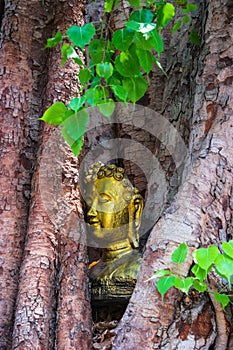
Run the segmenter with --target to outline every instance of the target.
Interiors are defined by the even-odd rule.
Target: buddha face
[[[88,190],[86,199],[88,208],[87,215],[87,223],[94,228],[94,234],[99,238],[103,238],[107,235],[113,234],[115,239],[121,240],[127,238],[127,232],[121,227],[129,223],[129,219],[128,202],[124,199],[125,191],[122,181],[118,181],[111,177],[106,177],[104,178],[95,180],[94,184],[90,185]]]
[[[124,174],[124,169],[113,164],[107,165],[101,165],[98,163],[94,163],[89,170],[84,181],[85,185],[84,191],[87,208],[86,219],[88,226],[89,237],[91,244],[97,247],[106,248],[112,250],[123,249],[119,247],[128,247],[129,249],[138,248],[139,244],[139,229],[141,222],[141,217],[144,204],[143,200],[137,189],[134,188]]]

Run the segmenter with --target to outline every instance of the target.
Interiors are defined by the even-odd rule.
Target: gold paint
[[[96,162],[89,170],[85,180],[85,197],[87,208],[86,220],[89,225],[90,232],[101,245],[106,247],[102,249],[102,257],[94,266],[90,265],[90,277],[92,288],[92,296],[93,300],[129,300],[135,285],[141,262],[141,256],[139,250],[139,231],[144,203],[139,191],[135,189],[127,178],[124,173],[124,169],[113,165],[102,166]]]

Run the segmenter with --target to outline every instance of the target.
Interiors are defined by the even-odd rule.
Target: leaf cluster
[[[184,14],[183,23],[188,23],[188,13],[196,10],[197,6],[186,1],[176,1],[172,2],[149,0],[127,0],[133,9],[123,29],[116,30],[109,35],[103,32],[110,32],[107,21],[103,19],[100,38],[96,34],[97,29],[93,23],[88,23],[83,26],[71,26],[64,37],[61,32],[57,32],[55,36],[47,40],[46,48],[52,48],[59,44],[61,45],[61,62],[63,66],[69,58],[80,66],[79,75],[80,89],[79,94],[82,96],[77,96],[72,99],[67,107],[61,102],[57,102],[47,109],[40,119],[54,125],[63,125],[62,134],[76,156],[81,152],[82,138],[85,132],[85,126],[88,120],[87,107],[92,106],[97,106],[100,112],[109,119],[115,108],[115,102],[130,102],[135,103],[145,95],[150,81],[149,75],[155,65],[165,73],[159,60],[164,48],[161,32],[171,21],[175,15],[176,6],[181,7]],[[121,0],[105,0],[104,8],[106,13],[113,11],[119,4]],[[178,21],[174,26],[172,32],[176,31],[182,23]],[[80,126],[79,132],[71,130]],[[69,117],[74,123],[68,122]],[[86,55],[86,65],[83,59]]]
[[[208,282],[207,278],[210,271],[212,270],[222,278],[226,279],[228,283],[224,289],[231,290],[233,271],[233,240],[221,244],[222,254],[216,246],[210,246],[206,248],[199,248],[193,251],[192,255],[194,264],[191,270],[192,275],[183,279],[180,275],[169,270],[159,270],[148,280],[158,278],[157,284],[157,288],[163,299],[165,294],[170,288],[174,287],[187,294],[192,287],[199,292],[208,292],[213,294],[216,301],[221,303],[223,310],[230,302],[230,296],[223,292],[225,291],[213,292],[208,289]],[[179,266],[184,263],[187,257],[188,249],[187,244],[183,243],[172,253],[171,261]]]

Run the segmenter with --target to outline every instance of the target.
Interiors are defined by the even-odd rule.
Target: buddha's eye
[[[109,195],[105,194],[100,194],[98,200],[100,204],[105,203],[111,202],[111,197]]]

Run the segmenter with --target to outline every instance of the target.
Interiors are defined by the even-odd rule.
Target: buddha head
[[[86,221],[92,233],[98,240],[102,240],[106,242],[106,247],[116,249],[121,246],[127,246],[131,249],[139,248],[139,229],[141,222],[141,217],[144,204],[143,200],[137,189],[133,187],[125,174],[124,169],[113,164],[107,165],[103,165],[99,163],[95,163],[90,167],[85,179],[85,198],[86,208]]]

